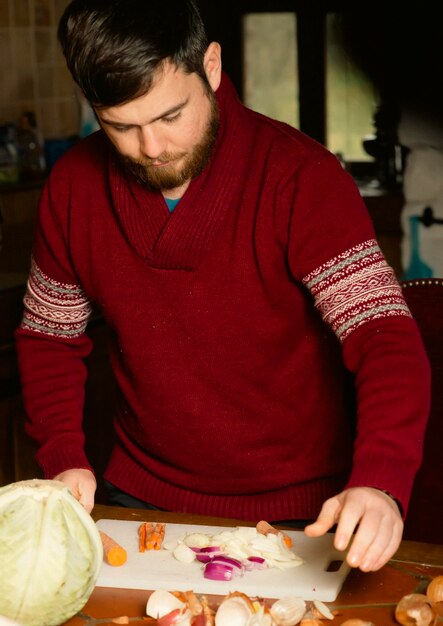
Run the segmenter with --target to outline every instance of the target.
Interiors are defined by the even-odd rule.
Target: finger
[[[403,525],[401,518],[391,509],[387,510],[381,513],[377,510],[371,511],[366,513],[354,540],[353,544],[348,554],[348,562],[355,567],[359,567],[363,571],[373,571],[377,563],[384,564],[390,558],[397,548],[401,540]]]
[[[85,509],[90,514],[94,506],[94,499],[89,498],[81,496],[79,500],[80,503]]]
[[[338,522],[334,540],[334,545],[337,550],[345,550],[348,546],[355,531],[363,515],[364,509],[362,502],[356,499],[354,500],[348,496],[345,500]],[[347,559],[349,563],[349,554]]]
[[[95,479],[93,480],[86,479],[84,483],[79,483],[79,495],[78,500],[84,507],[89,514],[91,512],[94,505],[94,499],[96,487]]]
[[[305,527],[304,531],[308,536],[313,537],[319,536],[325,533],[336,524],[340,511],[341,505],[339,499],[335,497],[336,498],[331,498],[324,503],[320,512],[315,522]]]
[[[363,562],[371,557],[371,547],[373,551],[372,554],[376,554],[377,546],[379,546],[379,555],[390,540],[390,533],[387,527],[380,527],[380,517],[376,510],[365,513],[364,517],[360,521],[357,531],[355,534],[346,558],[347,562],[353,567],[361,567]]]
[[[370,547],[365,558],[362,562],[361,567],[362,571],[375,571],[381,568],[390,560],[397,550],[401,541],[403,530],[403,521],[400,519],[395,519],[393,522],[391,518],[386,521],[387,528],[388,526],[387,539],[384,545],[376,545]]]

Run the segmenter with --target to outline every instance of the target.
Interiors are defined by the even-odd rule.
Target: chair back
[[[415,279],[401,282],[404,296],[413,316],[418,324],[431,365],[431,406],[429,420],[425,436],[423,461],[415,480],[408,513],[405,523],[403,539],[443,544],[443,278],[427,278],[425,279]]]

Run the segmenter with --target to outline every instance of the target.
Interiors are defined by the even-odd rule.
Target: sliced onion
[[[214,556],[222,555],[223,553],[220,548],[221,547],[215,546],[211,546],[209,547],[200,548],[196,547],[191,547],[191,550],[196,553],[196,559],[200,562],[205,563],[209,562],[212,558]]]
[[[211,562],[216,563],[227,565],[242,572],[243,571],[243,567],[242,562],[238,560],[231,557],[227,557],[227,556],[222,555],[220,556],[214,556],[211,560]]]
[[[207,546],[209,547],[201,548],[200,551],[202,553],[214,553],[219,552],[217,553],[222,553],[221,547],[219,546]]]
[[[205,565],[203,569],[203,573],[204,577],[210,579],[220,581],[229,581],[237,576],[242,574],[242,570],[235,567],[229,564],[221,562],[215,562],[215,560],[211,560]]]
[[[211,555],[202,553],[198,553],[197,555],[196,553],[196,560],[197,560],[202,563],[207,563],[212,560],[212,559]]]
[[[254,569],[259,570],[265,569],[269,567],[265,559],[261,557],[251,556],[246,559],[242,562],[245,569],[249,571]]]

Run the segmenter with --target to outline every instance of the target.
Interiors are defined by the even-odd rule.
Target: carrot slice
[[[109,565],[114,566],[121,566],[126,562],[127,558],[127,553],[125,549],[112,538],[108,535],[102,531],[99,531],[102,542],[103,548],[103,553],[104,559]]]
[[[151,532],[152,528],[152,524],[147,522],[144,522],[140,524],[139,529],[139,552],[145,552],[146,548],[146,540],[147,534]]]
[[[150,533],[146,536],[146,549],[149,550],[149,549],[160,550],[164,539],[165,531],[165,524],[157,523]]]
[[[156,523],[155,526],[151,523],[145,522],[139,526],[139,551],[143,552],[147,550],[160,550],[165,536],[165,523]]]
[[[282,531],[275,528],[265,520],[262,520],[257,523],[256,528],[257,532],[261,534],[267,535],[269,533],[273,534],[277,534],[281,533],[284,541],[287,547],[291,548],[293,544],[292,538]]]

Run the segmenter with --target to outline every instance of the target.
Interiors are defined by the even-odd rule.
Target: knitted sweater
[[[219,136],[209,165],[192,183],[171,215],[161,194],[147,190],[120,170],[110,143],[101,131],[79,142],[55,164],[42,195],[24,316],[16,335],[25,404],[29,418],[27,432],[39,443],[38,460],[48,478],[68,468],[89,468],[81,426],[86,372],[83,360],[92,347],[85,331],[92,302],[99,306],[111,330],[110,356],[120,393],[114,420],[118,440],[104,477],[125,491],[165,509],[249,519],[299,519],[316,517],[323,501],[346,486],[372,486],[387,490],[399,500],[406,512],[414,475],[419,465],[429,402],[429,367],[418,330],[404,301],[398,283],[378,247],[369,215],[354,183],[332,154],[297,130],[244,108],[226,75],[217,93],[221,116]],[[349,414],[345,370],[354,376],[358,407],[357,425]]]

